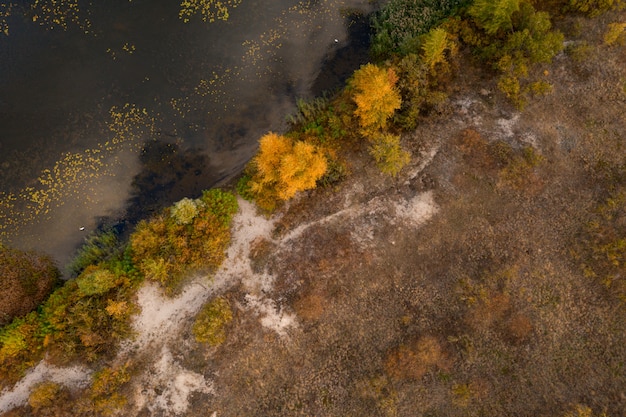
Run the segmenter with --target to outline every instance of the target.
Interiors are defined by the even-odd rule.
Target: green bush
[[[35,412],[39,412],[40,410],[50,408],[56,401],[61,390],[61,387],[57,384],[53,382],[44,382],[37,385],[31,392],[28,399],[28,403]]]
[[[233,317],[232,311],[228,302],[225,298],[218,297],[205,305],[197,316],[192,329],[197,342],[207,343],[212,346],[217,346],[223,343],[226,338],[226,326],[232,321]]]
[[[613,8],[623,8],[626,4],[623,0],[566,0],[565,10],[582,13],[590,17],[595,17]]]
[[[61,288],[54,292],[41,308],[40,320],[45,345],[54,358],[63,362],[79,357],[92,361],[104,354],[112,354],[118,342],[131,334],[130,317],[135,310],[131,301],[137,287],[138,281],[126,275],[122,262],[111,264],[88,267],[77,279],[68,282]]]
[[[383,133],[378,135],[377,135],[371,139],[370,153],[374,158],[379,168],[382,172],[395,177],[405,165],[409,163],[410,159],[410,154],[401,148],[400,143],[400,137],[389,133]]]
[[[43,341],[40,322],[37,313],[32,312],[22,318],[16,318],[8,325],[0,329],[0,376],[3,382],[0,387],[6,383],[10,383],[14,382],[22,376],[24,371],[35,364],[42,357]]]
[[[82,412],[88,415],[92,415],[96,412],[98,415],[109,416],[116,415],[127,403],[127,399],[120,391],[130,380],[129,364],[127,363],[121,366],[102,369],[94,374],[91,386],[88,390],[88,402],[80,407]]]

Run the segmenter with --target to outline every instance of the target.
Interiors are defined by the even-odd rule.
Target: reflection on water
[[[130,207],[129,216],[136,220],[162,205],[186,195],[192,195],[239,170],[255,150],[257,138],[268,130],[281,130],[285,115],[291,111],[296,97],[309,95],[324,57],[347,43],[346,16],[351,10],[369,11],[369,0],[266,1],[244,0],[228,11],[228,20],[202,21],[201,16],[191,16],[189,24],[179,18],[180,2],[169,0],[111,0],[88,5],[88,1],[66,1],[83,7],[67,24],[66,32],[39,17],[36,22],[16,17],[15,11],[28,2],[13,2],[9,37],[0,33],[0,240],[16,246],[44,250],[64,262],[81,238],[103,218],[125,218],[125,207]]]

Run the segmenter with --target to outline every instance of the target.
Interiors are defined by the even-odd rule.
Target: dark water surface
[[[354,13],[366,14],[372,10],[369,0],[244,0],[235,8],[230,8],[228,21],[204,22],[196,15],[188,24],[179,19],[179,0],[106,0],[92,3],[79,1],[79,20],[67,22],[67,28],[32,21],[32,13],[17,3],[9,20],[10,36],[0,35],[0,241],[19,247],[46,251],[63,264],[88,232],[105,222],[134,220],[183,197],[192,196],[239,171],[255,150],[258,138],[267,131],[284,129],[285,116],[294,109],[295,97],[306,97],[337,86],[366,57],[367,29]]]

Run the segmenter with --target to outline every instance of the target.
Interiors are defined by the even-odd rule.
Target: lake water
[[[95,2],[66,0],[57,3],[77,6],[76,12],[55,15],[53,11],[29,10],[24,1],[15,3],[8,18],[9,36],[0,33],[0,241],[18,247],[51,253],[62,266],[88,233],[103,223],[131,222],[185,196],[192,196],[238,172],[254,153],[259,136],[270,130],[280,131],[285,128],[285,116],[294,110],[295,99],[333,87],[364,59],[363,34],[354,13],[368,14],[373,6],[369,0],[232,0],[222,2],[229,5],[227,20],[203,21],[198,14],[185,23],[179,18],[180,2],[172,0],[111,0]],[[39,4],[55,4],[45,0]]]

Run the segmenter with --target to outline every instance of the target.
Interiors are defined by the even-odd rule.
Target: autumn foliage
[[[216,268],[224,258],[224,253],[230,241],[230,221],[238,207],[235,197],[231,194],[217,189],[204,192],[201,198],[195,200],[183,199],[151,220],[140,222],[130,239],[133,260],[142,274],[148,279],[158,282],[169,292],[174,291],[187,272],[198,270],[208,270]]]
[[[301,141],[294,141],[287,137],[270,132],[260,139],[260,148],[258,154],[252,161],[256,172],[250,182],[251,191],[260,207],[271,210],[279,200],[287,200],[293,197],[297,192],[315,188],[317,182],[327,171],[327,160],[319,148],[309,143]]]
[[[35,309],[51,292],[59,280],[59,273],[51,258],[31,252],[25,252],[0,245],[0,277],[2,284],[0,288],[0,325],[7,324],[15,317],[24,315]]]
[[[366,64],[356,71],[350,83],[351,88],[354,90],[353,99],[357,107],[354,114],[358,117],[360,126],[365,135],[368,136],[375,132],[386,128],[389,120],[397,109],[401,107],[401,98],[399,92],[395,86],[397,79],[395,72],[391,69],[387,69],[371,64]]]

